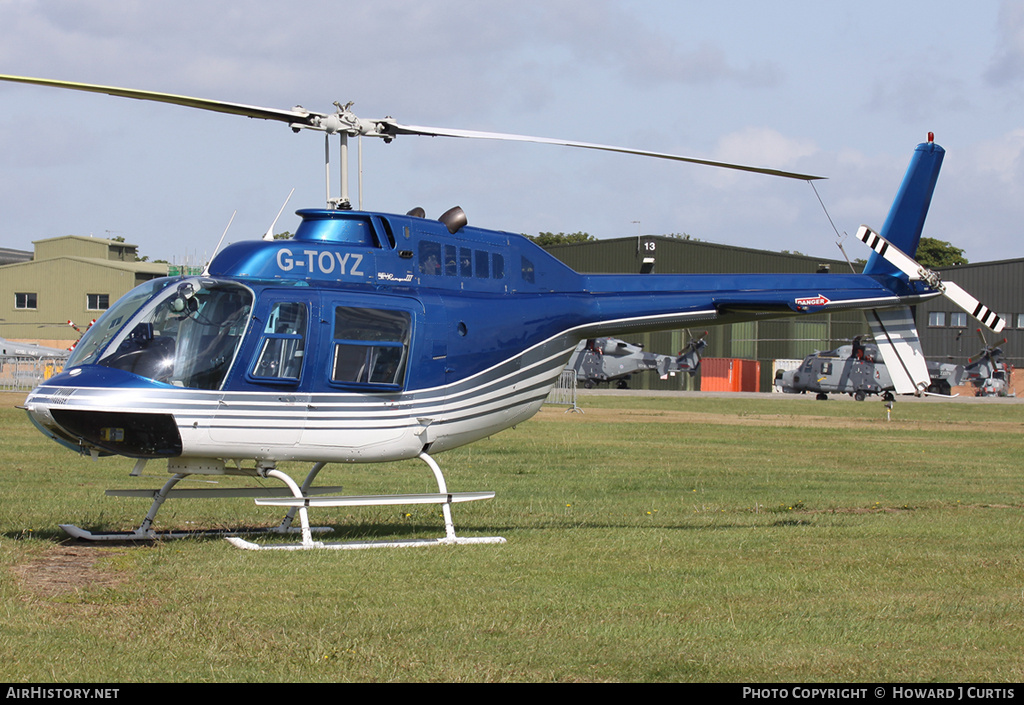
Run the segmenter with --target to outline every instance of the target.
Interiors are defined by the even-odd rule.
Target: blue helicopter
[[[160,490],[115,491],[153,497],[151,510],[136,531],[100,533],[63,525],[72,536],[94,540],[134,540],[178,535],[153,530],[153,517],[165,499],[204,491],[173,488],[188,475],[244,475],[276,478],[286,485],[276,498],[266,489],[255,490],[258,504],[289,509],[276,531],[289,531],[297,510],[303,534],[301,544],[261,546],[236,536],[229,539],[239,547],[293,549],[502,542],[502,537],[457,537],[449,511],[452,503],[494,497],[490,492],[450,493],[433,455],[488,437],[536,414],[580,341],[607,336],[853,309],[866,309],[882,354],[904,373],[893,380],[898,390],[921,391],[929,382],[909,307],[951,290],[902,252],[915,252],[945,150],[931,140],[917,147],[881,235],[865,228],[865,240],[876,249],[863,274],[618,275],[577,273],[520,234],[473,227],[459,207],[433,221],[417,208],[404,215],[350,209],[344,172],[341,198],[328,200],[328,208],[298,210],[301,222],[291,239],[235,243],[218,252],[201,276],[153,279],[117,301],[81,339],[62,372],[31,392],[23,405],[30,419],[46,435],[78,453],[136,458],[135,476],[149,460],[166,460],[171,477]],[[130,89],[1,75],[1,80],[101,93],[284,122],[295,131],[310,129],[340,136],[343,153],[349,137],[418,135],[527,141],[625,153],[808,180],[815,176],[597,144],[401,124],[391,118],[365,121],[340,104],[335,113],[272,109]],[[306,514],[311,507],[433,503],[443,507],[446,535],[436,540],[339,543],[316,542]],[[340,497],[312,483],[326,464],[396,461],[418,458],[427,464],[437,479],[437,494]],[[1003,326],[996,316],[959,289],[952,297],[995,331]],[[301,485],[276,466],[285,460],[314,463]]]

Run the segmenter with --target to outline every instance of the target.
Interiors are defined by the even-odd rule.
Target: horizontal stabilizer
[[[875,342],[884,360],[896,393],[903,394],[916,394],[927,388],[930,383],[930,377],[911,310],[908,306],[894,309],[883,309],[867,311],[866,316],[871,327]]]

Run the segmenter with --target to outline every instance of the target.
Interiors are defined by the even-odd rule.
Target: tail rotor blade
[[[922,279],[923,268],[916,261],[893,245],[866,225],[861,225],[856,234],[856,237],[885,259],[909,276],[913,280]]]
[[[942,281],[937,273],[924,267],[867,226],[863,225],[856,232],[856,237],[905,274],[912,280],[923,280],[930,286],[944,294],[949,300],[995,332],[1001,332],[1006,324],[1001,317],[979,301],[956,283],[949,281]]]
[[[1001,317],[979,301],[956,283],[944,280],[941,284],[945,296],[983,324],[995,332],[1001,332],[1005,326],[1005,322]]]

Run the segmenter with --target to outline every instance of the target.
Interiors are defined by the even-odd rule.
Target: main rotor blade
[[[437,136],[539,143],[637,155],[808,181],[819,180],[823,177],[780,170],[601,144],[512,134],[399,124],[389,117],[379,120],[360,120],[347,110],[347,106],[332,114],[318,113],[298,107],[285,110],[143,90],[38,78],[0,74],[0,81],[46,86],[171,104],[210,111],[289,123],[293,128],[306,127],[330,132],[345,131],[353,135],[358,134],[381,137],[388,141],[398,135]]]
[[[304,125],[314,127],[317,120],[326,116],[301,109],[284,110],[199,98],[142,90],[37,78],[6,75],[0,74],[0,80],[4,81],[53,87],[87,92],[100,93],[121,97],[166,103],[205,110]]]
[[[387,132],[401,135],[438,136],[538,143],[573,147],[637,155],[704,165],[808,181],[825,179],[825,177],[796,173],[770,168],[751,166],[623,147],[567,140],[501,133],[398,124],[387,120]]]

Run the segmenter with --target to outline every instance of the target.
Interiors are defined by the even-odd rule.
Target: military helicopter
[[[69,350],[47,347],[32,343],[26,343],[9,340],[5,338],[0,338],[0,361],[11,359],[61,359],[68,358]]]
[[[580,341],[565,368],[576,371],[577,379],[586,389],[592,389],[600,383],[615,383],[619,389],[627,389],[631,375],[643,371],[656,370],[662,380],[684,371],[694,376],[699,368],[702,350],[708,345],[703,337],[693,339],[675,356],[644,352],[642,345],[629,343],[620,339],[605,337]]]
[[[7,388],[22,389],[34,385],[46,375],[60,369],[69,354],[69,350],[47,347],[32,343],[26,343],[0,338],[0,386]]]
[[[894,401],[894,385],[885,362],[877,346],[857,336],[851,343],[829,351],[816,352],[805,357],[798,368],[791,370],[777,370],[775,380],[775,387],[784,393],[799,393],[814,392],[818,400],[827,400],[829,394],[848,394],[858,401],[863,401],[869,395],[881,395],[884,401]],[[951,387],[961,385],[968,377],[964,366],[927,361],[927,367],[930,380],[927,393],[950,395]]]
[[[982,342],[982,349],[977,355],[970,359],[965,367],[966,378],[968,382],[974,386],[976,396],[1013,396],[1010,389],[1013,369],[1011,365],[1005,362],[1003,351],[1000,346],[1007,342],[1006,337],[999,343],[990,346],[980,328],[976,330]]]
[[[229,540],[242,548],[307,549],[503,542],[501,537],[457,537],[450,514],[452,503],[494,497],[492,492],[450,493],[434,456],[523,422],[538,411],[580,341],[614,335],[849,309],[868,309],[884,356],[905,371],[893,382],[914,392],[929,384],[908,306],[951,291],[925,269],[907,275],[891,263],[898,249],[915,252],[944,152],[932,139],[917,148],[880,236],[871,231],[875,248],[864,274],[677,275],[578,274],[521,235],[469,226],[466,214],[457,206],[432,221],[419,208],[402,215],[350,209],[343,170],[341,199],[328,198],[328,208],[298,210],[301,220],[292,239],[235,243],[218,251],[202,275],[157,279],[144,283],[113,304],[84,335],[61,373],[32,391],[23,404],[31,421],[47,436],[77,452],[94,456],[119,455],[137,459],[135,476],[149,460],[166,460],[170,479],[153,497],[151,509],[137,531],[100,533],[62,525],[72,536],[95,540],[148,540],[163,536],[151,528],[159,506],[180,491],[173,486],[189,475],[242,475],[276,479],[286,484],[285,497],[268,497],[264,488],[257,504],[289,508],[277,531],[289,531],[297,510],[303,536],[300,544],[262,546],[233,535]],[[803,180],[816,176],[590,143],[399,124],[394,118],[359,119],[344,105],[332,113],[272,109],[146,91],[3,75],[1,80],[109,94],[282,122],[295,131],[309,129],[340,136],[343,152],[350,136],[373,136],[389,141],[410,135],[528,141],[674,160]],[[446,536],[435,540],[339,543],[314,541],[308,519],[309,507],[439,503],[444,513]],[[438,483],[438,493],[389,496],[314,496],[313,481],[329,463],[372,463],[418,458],[428,465]],[[301,485],[276,466],[284,460],[314,463]],[[975,316],[997,331],[1003,323],[963,292]]]

